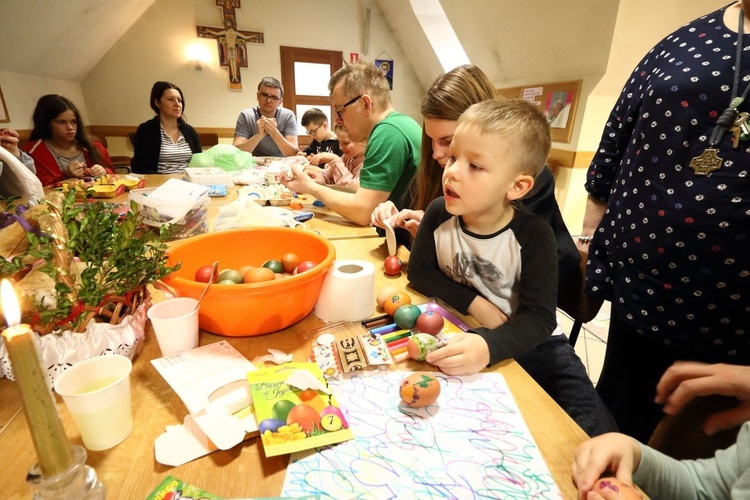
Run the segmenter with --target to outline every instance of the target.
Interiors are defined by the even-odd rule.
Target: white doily
[[[76,363],[96,356],[112,354],[118,354],[126,356],[132,360],[142,347],[145,336],[145,326],[147,319],[147,311],[152,302],[146,300],[136,310],[134,314],[124,317],[120,323],[116,325],[105,323],[90,323],[84,333],[75,333],[68,331],[58,334],[53,333],[38,337],[38,347],[51,384],[64,371]],[[14,381],[13,372],[4,340],[0,335],[0,378],[5,377]]]

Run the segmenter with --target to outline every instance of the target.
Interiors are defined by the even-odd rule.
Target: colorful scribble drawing
[[[421,499],[444,498],[472,499],[487,498],[520,499],[558,499],[562,497],[501,374],[488,373],[467,377],[453,377],[435,373],[441,384],[441,394],[437,404],[421,409],[410,408],[399,404],[398,386],[407,373],[390,372],[376,376],[359,376],[330,384],[351,425],[356,439],[331,447],[291,455],[282,495],[290,497],[315,494],[325,498],[392,499]]]

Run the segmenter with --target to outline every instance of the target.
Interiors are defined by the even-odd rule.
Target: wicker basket
[[[141,304],[149,299],[149,293],[147,287],[143,286],[123,296],[109,296],[98,306],[80,305],[67,317],[60,320],[45,324],[33,321],[31,325],[34,330],[40,334],[44,335],[62,330],[68,330],[75,333],[83,333],[91,321],[116,325],[120,323],[123,318],[133,313]]]

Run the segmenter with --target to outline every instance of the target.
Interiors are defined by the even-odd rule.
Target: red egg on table
[[[400,258],[394,255],[392,255],[385,259],[384,265],[385,273],[390,276],[394,276],[398,275],[401,271],[402,267],[402,262]]]
[[[424,407],[434,403],[438,398],[440,394],[440,386],[439,382],[432,374],[419,372],[410,375],[403,379],[399,388],[399,394],[403,402],[408,406],[418,408]]]
[[[442,315],[435,311],[429,310],[420,314],[416,321],[416,327],[419,332],[427,333],[432,335],[436,335],[442,331],[444,324],[444,319]]]

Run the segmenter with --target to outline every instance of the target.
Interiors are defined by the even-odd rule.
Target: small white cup
[[[131,407],[130,374],[133,365],[127,357],[119,355],[104,355],[90,358],[74,365],[59,375],[54,384],[55,391],[61,395],[80,433],[85,447],[92,451],[106,450],[120,443],[131,434],[133,424]]]
[[[193,298],[181,297],[166,300],[152,305],[148,311],[148,316],[152,323],[162,355],[166,357],[198,347],[199,341],[198,301]]]

